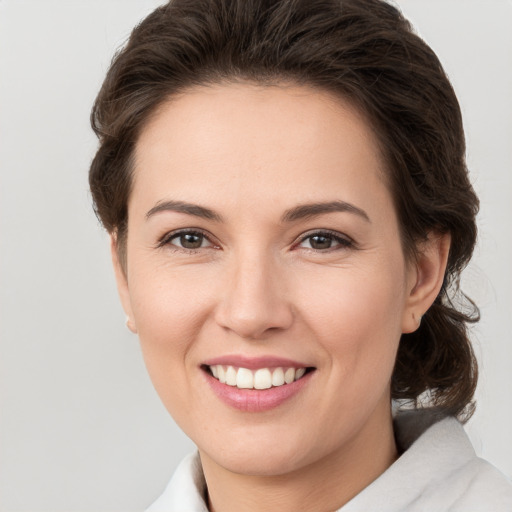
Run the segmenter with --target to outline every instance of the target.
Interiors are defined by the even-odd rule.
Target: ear
[[[123,309],[127,316],[126,323],[129,330],[134,333],[138,333],[135,325],[131,303],[126,271],[120,261],[116,234],[110,234],[110,240],[111,256],[115,274],[118,291]]]
[[[419,327],[422,317],[432,304],[440,292],[443,282],[450,248],[451,238],[449,233],[443,234],[431,232],[426,241],[420,243],[417,250],[418,254],[417,259],[411,263],[408,272],[408,293],[402,321],[402,333],[414,332]]]

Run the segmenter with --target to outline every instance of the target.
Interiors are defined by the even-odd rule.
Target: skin
[[[376,139],[366,121],[348,104],[328,93],[300,86],[260,86],[243,83],[194,88],[164,104],[145,127],[136,146],[134,184],[128,207],[127,268],[120,265],[114,236],[112,240],[112,252],[121,299],[132,330],[138,332],[146,365],[155,387],[168,411],[199,449],[209,493],[210,509],[217,512],[263,510],[336,510],[380,475],[397,458],[390,407],[390,380],[401,333],[413,331],[441,288],[449,246],[449,236],[430,236],[414,264],[405,260],[400,240],[398,223]],[[221,402],[206,383],[202,362],[225,354],[270,355],[298,360],[316,368],[301,392],[278,407],[267,412],[242,412]],[[368,218],[353,211],[331,211],[287,221],[282,216],[299,205],[343,201],[363,211]],[[180,201],[211,209],[221,220],[163,208],[147,217],[150,210],[166,201]],[[205,233],[198,249],[186,249],[176,230],[191,230]],[[328,234],[322,246],[312,235],[327,230],[341,241]]]

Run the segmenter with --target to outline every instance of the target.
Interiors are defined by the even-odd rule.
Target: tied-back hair
[[[308,86],[332,93],[354,105],[365,118],[377,137],[399,221],[403,248],[407,259],[414,261],[419,245],[432,233],[450,233],[451,245],[443,286],[433,305],[425,314],[418,329],[401,337],[391,385],[392,398],[408,401],[417,407],[429,405],[464,420],[471,416],[477,379],[477,365],[468,335],[467,324],[479,320],[478,308],[459,290],[460,273],[471,257],[475,243],[478,200],[470,183],[465,161],[465,142],[460,108],[452,87],[437,57],[428,45],[418,37],[398,9],[382,0],[173,0],[155,10],[134,29],[125,47],[115,55],[91,114],[92,126],[101,143],[90,169],[90,184],[96,213],[107,230],[117,237],[121,262],[126,267],[127,206],[132,182],[134,148],[141,130],[164,102],[194,86],[239,82],[273,85],[285,83]]]

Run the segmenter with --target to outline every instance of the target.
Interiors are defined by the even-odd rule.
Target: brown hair
[[[392,381],[392,398],[410,400],[418,407],[427,394],[427,403],[440,407],[445,413],[465,418],[470,417],[477,376],[477,366],[466,329],[467,323],[479,320],[478,308],[459,291],[459,275],[471,257],[476,238],[475,218],[478,208],[478,200],[469,181],[465,160],[465,143],[460,109],[452,87],[435,54],[413,31],[410,25],[396,8],[381,0],[174,0],[154,11],[134,29],[127,44],[114,58],[91,114],[92,126],[101,143],[90,169],[90,184],[96,212],[106,229],[117,236],[121,259],[126,264],[127,206],[132,179],[132,156],[138,136],[148,119],[166,99],[192,86],[229,81],[249,81],[264,84],[287,82],[309,85],[338,94],[352,103],[367,117],[378,138],[389,173],[389,181],[400,223],[404,251],[409,258],[414,258],[418,241],[424,240],[431,231],[450,233],[452,242],[442,290],[416,332],[402,335]]]

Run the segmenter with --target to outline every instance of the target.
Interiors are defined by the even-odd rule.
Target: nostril
[[[224,304],[219,307],[216,316],[216,320],[219,325],[225,329],[232,331],[242,338],[249,340],[256,340],[264,338],[269,334],[287,329],[293,324],[293,315],[288,305],[273,303],[270,298],[263,303],[252,302],[251,304],[240,302],[236,304]]]

